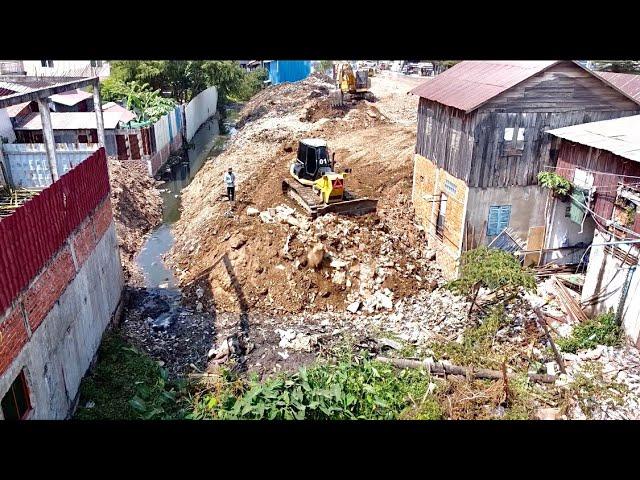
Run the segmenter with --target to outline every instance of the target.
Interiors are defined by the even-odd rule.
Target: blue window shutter
[[[501,233],[505,228],[509,226],[511,207],[510,205],[503,206],[489,206],[489,215],[487,225],[487,236],[495,236]]]
[[[509,226],[510,220],[510,214],[511,208],[510,204],[505,206],[501,206],[500,209],[500,216],[498,228],[498,233],[499,233],[504,229]]]
[[[487,226],[487,236],[494,236],[498,234],[498,227],[500,207],[495,206],[491,206],[489,209],[489,214]]]

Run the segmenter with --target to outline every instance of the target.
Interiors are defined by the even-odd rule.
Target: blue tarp
[[[285,82],[294,82],[307,78],[311,72],[311,61],[299,60],[273,60],[264,64],[269,74],[269,81],[274,85]]]

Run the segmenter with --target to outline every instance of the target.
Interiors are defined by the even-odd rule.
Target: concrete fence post
[[[43,137],[45,145],[52,182],[57,181],[59,177],[58,173],[55,148],[55,141],[52,126],[51,118],[48,104],[47,97],[38,97],[37,102],[40,114],[42,126]]]
[[[96,115],[97,127],[98,142],[101,147],[106,147],[106,142],[104,126],[103,115],[101,104],[100,89],[99,79],[96,79],[93,85],[93,90],[94,110]]]

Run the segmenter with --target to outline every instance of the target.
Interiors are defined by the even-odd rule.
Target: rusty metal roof
[[[634,99],[635,101],[640,102],[640,75],[623,73],[605,72],[594,72],[599,76],[621,91]]]
[[[463,61],[410,91],[412,93],[421,97],[468,112],[472,111],[489,100],[519,83],[559,62],[557,61]]]
[[[617,155],[640,163],[640,115],[587,123],[546,131],[555,136],[579,144],[608,151]]]

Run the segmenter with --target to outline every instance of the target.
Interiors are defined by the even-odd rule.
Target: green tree
[[[636,74],[640,73],[640,60],[626,60],[622,61],[618,60],[600,60],[598,61],[594,61],[594,69],[599,71],[603,71],[619,73],[629,73]]]

